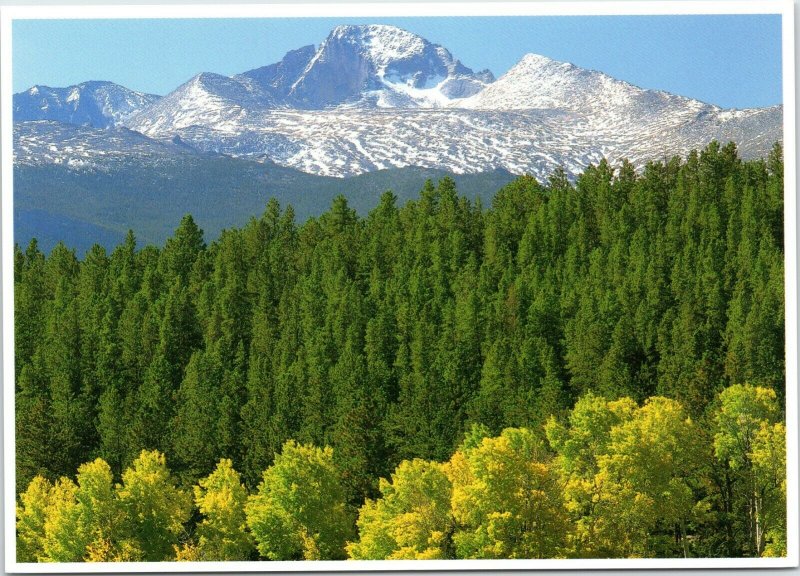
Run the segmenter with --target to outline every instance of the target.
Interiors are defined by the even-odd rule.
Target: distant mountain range
[[[70,124],[85,125],[102,128],[121,124],[131,116],[160,99],[159,96],[137,92],[107,81],[90,81],[66,88],[51,88],[43,86],[35,86],[24,92],[13,96],[13,112],[15,122],[27,120],[52,120]]]
[[[114,173],[121,166],[165,170],[190,158],[193,164],[224,156],[291,169],[317,176],[347,178],[376,171],[408,167],[460,174],[529,173],[543,179],[558,166],[574,177],[590,163],[627,158],[636,165],[705,146],[712,139],[737,142],[742,157],[764,156],[775,142],[782,139],[782,106],[733,111],[666,92],[643,89],[601,73],[529,53],[498,80],[487,70],[475,72],[461,63],[445,48],[399,28],[381,25],[336,27],[319,47],[307,46],[288,52],[282,61],[229,77],[208,72],[200,73],[163,97],[137,92],[109,82],[87,82],[67,88],[35,87],[14,95],[15,164],[30,169],[52,166],[79,174]]]

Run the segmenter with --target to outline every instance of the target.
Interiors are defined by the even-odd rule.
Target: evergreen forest
[[[110,253],[98,243],[80,257],[62,242],[45,254],[34,240],[14,252],[17,558],[19,562],[463,558],[749,557],[786,555],[783,152],[779,143],[765,159],[742,160],[734,144],[711,143],[703,151],[650,163],[638,172],[629,162],[592,164],[573,183],[560,171],[544,182],[523,175],[496,191],[489,207],[460,195],[451,177],[426,182],[418,197],[401,205],[390,190],[362,217],[340,195],[321,216],[297,223],[292,207],[270,200],[261,215],[209,242],[189,214],[162,247],[138,245],[133,231]]]

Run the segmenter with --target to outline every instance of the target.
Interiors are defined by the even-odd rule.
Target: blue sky
[[[66,86],[87,80],[110,80],[139,91],[164,94],[202,70],[230,75],[278,61],[286,51],[308,44],[319,44],[337,24],[380,23],[401,26],[449,49],[454,56],[475,70],[488,68],[499,77],[529,51],[601,71],[642,87],[665,90],[726,107],[757,107],[781,103],[781,24],[779,15],[695,15],[687,16],[434,17],[347,19],[326,18],[276,19],[17,20],[13,24],[13,88],[16,93],[36,84]]]

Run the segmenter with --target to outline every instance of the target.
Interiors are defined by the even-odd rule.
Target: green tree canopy
[[[25,491],[20,494],[16,507],[17,552],[17,561],[22,563],[29,562],[38,562],[44,560],[44,537],[46,516],[49,506],[52,489],[52,484],[45,478],[41,476],[35,476]]]
[[[247,500],[247,492],[241,482],[240,475],[234,469],[230,460],[224,459],[219,461],[214,471],[207,477],[200,480],[194,488],[195,505],[204,519],[197,525],[195,534],[196,546],[194,550],[190,550],[192,559],[224,561],[248,560],[253,550],[253,543],[251,535],[246,529],[245,507]]]
[[[453,455],[446,469],[453,485],[452,509],[456,522],[456,530],[453,538],[458,558],[555,558],[564,556],[565,537],[568,525],[559,490],[558,479],[552,468],[542,442],[529,429],[506,429],[497,438],[485,438],[476,446],[465,445]]]
[[[347,506],[339,472],[333,462],[333,450],[329,448],[320,449],[311,445],[301,445],[288,440],[272,465],[263,474],[263,479],[256,494],[251,495],[245,508],[248,525],[253,533],[258,551],[266,558],[273,560],[306,559],[345,559],[345,543],[353,536],[354,516]]]
[[[611,440],[607,452],[598,458],[599,466],[596,482],[601,487],[600,500],[608,534],[616,532],[618,536],[609,539],[623,556],[656,556],[657,550],[651,540],[654,533],[663,530],[676,535],[683,546],[684,555],[688,555],[686,536],[686,527],[691,518],[695,502],[692,488],[699,480],[696,475],[701,463],[708,455],[703,453],[700,432],[678,401],[654,396],[633,413],[631,419],[611,429]]]
[[[347,550],[352,559],[437,559],[449,557],[453,545],[450,541],[453,524],[450,503],[452,488],[441,464],[419,459],[402,461],[391,477],[391,482],[381,478],[379,489],[382,496],[376,500],[368,499],[359,511],[358,523],[359,541],[348,543]]]
[[[125,540],[129,541],[123,544],[131,560],[154,561],[170,560],[179,537],[184,531],[183,525],[189,518],[191,511],[191,496],[176,486],[166,465],[165,456],[157,451],[144,451],[122,475],[122,484],[117,486],[116,490],[119,503],[124,513],[125,524],[122,528]]]

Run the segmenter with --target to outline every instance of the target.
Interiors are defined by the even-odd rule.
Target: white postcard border
[[[283,3],[226,5],[215,4],[43,6],[0,6],[0,144],[2,172],[0,202],[2,261],[2,315],[5,571],[15,573],[252,572],[339,571],[484,570],[549,569],[579,570],[594,569],[693,569],[782,568],[798,566],[800,542],[798,519],[798,358],[796,148],[795,111],[794,1],[788,0],[680,1],[569,1],[402,3]],[[12,21],[18,19],[180,18],[264,18],[421,16],[425,17],[484,16],[679,15],[724,14],[778,14],[782,16],[784,183],[787,473],[787,554],[786,558],[522,560],[469,560],[238,562],[77,563],[37,564],[16,563],[14,450],[15,442],[14,411],[13,184],[12,63]]]

